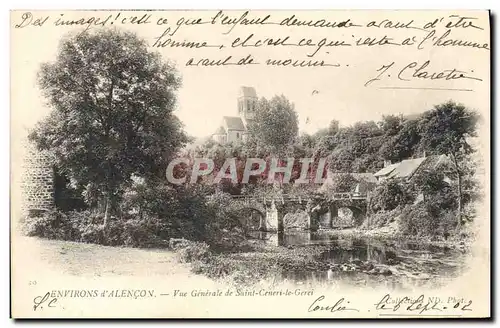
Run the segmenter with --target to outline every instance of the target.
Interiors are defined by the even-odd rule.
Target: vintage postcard
[[[11,12],[11,265],[12,317],[17,318],[427,318],[487,318],[491,316],[490,301],[490,15],[488,11],[369,11],[135,10],[38,11],[20,10]]]

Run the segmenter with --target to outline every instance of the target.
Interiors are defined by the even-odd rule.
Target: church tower
[[[239,91],[238,98],[238,114],[241,118],[246,126],[247,120],[251,120],[254,118],[257,101],[258,100],[256,92],[253,87],[248,87],[242,86]]]
[[[238,89],[237,108],[238,116],[224,116],[222,120],[222,124],[212,136],[212,139],[222,144],[230,142],[234,142],[247,141],[249,125],[254,118],[258,100],[255,88],[243,86]]]

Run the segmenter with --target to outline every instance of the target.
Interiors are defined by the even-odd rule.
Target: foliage
[[[189,263],[197,261],[204,261],[208,258],[209,254],[209,245],[203,242],[199,242],[185,241],[185,242],[177,244],[174,250],[177,251],[179,258],[181,262]]]
[[[230,244],[234,244],[234,238],[240,239],[237,237],[243,234],[239,233],[234,236],[234,232],[244,228],[244,224],[241,220],[245,219],[241,216],[240,210],[228,194],[218,192],[208,197],[207,202],[207,206],[212,215],[208,216],[206,229],[209,241],[213,244],[223,243]]]
[[[374,191],[371,198],[370,203],[370,207],[373,213],[376,213],[380,211],[389,211],[393,210],[399,206],[403,206],[412,203],[415,199],[415,194],[411,190],[410,186],[405,181],[398,179],[391,179],[381,183]]]
[[[293,105],[285,96],[275,96],[270,100],[261,97],[256,106],[255,119],[249,124],[250,144],[254,144],[256,148],[264,149],[272,154],[286,154],[289,150],[290,146],[295,143],[298,135],[298,117]]]
[[[167,164],[188,140],[173,112],[175,105],[175,92],[180,85],[180,78],[172,65],[163,62],[158,54],[149,52],[145,41],[130,33],[113,30],[101,30],[77,35],[62,41],[56,63],[42,65],[39,75],[40,87],[54,110],[29,136],[40,148],[51,150],[56,156],[58,173],[56,204],[63,204],[81,194],[86,204],[64,208],[65,213],[55,212],[28,219],[25,227],[28,235],[113,245],[144,246],[161,243],[170,238],[183,238],[204,242],[215,250],[233,248],[245,239],[245,213],[241,213],[228,194],[257,194],[261,196],[278,196],[285,193],[301,197],[313,194],[318,188],[312,184],[296,186],[283,184],[278,190],[265,182],[269,170],[250,180],[253,185],[244,185],[223,179],[216,187],[205,177],[201,177],[196,185],[170,186],[162,179]],[[269,100],[262,98],[256,106],[256,118],[250,122],[248,142],[221,145],[211,140],[186,150],[188,158],[206,157],[214,159],[216,173],[228,158],[236,158],[237,176],[241,180],[246,159],[256,157],[264,159],[269,166],[271,157],[327,157],[329,171],[346,173],[337,175],[333,182],[333,192],[350,192],[357,181],[349,172],[374,172],[381,168],[385,159],[397,161],[426,152],[438,154],[449,154],[453,162],[453,172],[435,171],[420,172],[413,180],[414,189],[405,181],[392,179],[381,183],[371,195],[370,211],[374,213],[374,225],[378,227],[390,222],[392,215],[403,209],[401,225],[405,234],[444,234],[455,226],[449,219],[452,214],[464,212],[461,204],[477,199],[479,188],[473,178],[475,167],[470,160],[474,151],[468,139],[476,136],[477,114],[461,105],[450,102],[439,105],[416,118],[390,115],[377,122],[373,121],[359,122],[351,126],[341,126],[335,119],[325,128],[312,135],[304,134],[298,137],[298,118],[293,104],[285,96],[276,96]],[[192,245],[184,248],[182,257],[187,261],[205,256],[209,246]],[[302,172],[296,160],[293,167],[292,182]],[[417,195],[424,195],[424,202],[414,204]],[[315,161],[308,174],[313,177],[317,166]],[[75,208],[88,210],[79,212],[68,211]],[[444,182],[445,175],[452,181]]]
[[[77,240],[80,236],[80,231],[72,226],[71,222],[66,214],[58,211],[49,211],[35,217],[29,217],[25,218],[22,227],[23,233],[28,236],[36,236],[49,239],[66,240]]]
[[[322,138],[317,147],[314,154],[328,155],[330,168],[334,171],[339,172],[364,172],[371,171],[377,168],[380,161],[377,153],[382,141],[383,132],[377,124],[373,121],[359,122],[349,127],[340,128],[334,136],[327,136]]]
[[[117,221],[112,221],[106,226],[102,225],[103,219],[103,215],[89,211],[84,211],[80,212],[74,211],[66,213],[55,211],[43,213],[43,216],[26,218],[23,224],[24,233],[29,236],[35,236],[50,239],[54,239],[98,244],[112,246],[149,247],[156,247],[164,245],[163,239],[158,236],[159,222],[152,220],[129,218]]]
[[[379,150],[379,153],[382,158],[397,162],[410,157],[417,153],[420,146],[419,121],[418,119],[414,119],[410,120],[403,120],[398,127],[399,131],[395,134],[391,134],[397,129],[392,128],[389,134],[384,137],[385,141]]]
[[[415,177],[415,190],[401,181],[403,189],[399,190],[396,185],[385,186],[385,196],[380,189],[375,194],[374,211],[389,210],[413,201],[418,195],[423,195],[427,198],[436,196],[438,203],[451,209],[455,208],[451,198],[459,198],[463,204],[476,200],[482,195],[474,175],[480,163],[476,163],[472,148],[468,146],[469,138],[476,136],[477,113],[459,104],[444,103],[417,116],[390,115],[385,116],[378,122],[359,122],[351,126],[341,126],[334,119],[329,126],[312,135],[302,134],[293,144],[288,153],[296,158],[309,157],[328,159],[327,168],[330,172],[375,172],[384,166],[384,160],[389,159],[395,163],[413,157],[436,154],[449,154],[447,139],[463,144],[454,148],[464,153],[455,158],[457,163],[448,168],[429,168],[437,175]],[[247,158],[256,157],[268,160],[271,152],[255,145],[255,140],[246,143],[219,145],[213,144],[206,149],[201,148],[202,153],[213,157],[216,163],[221,162],[228,156],[238,157],[238,170],[242,169]],[[250,178],[251,186],[229,183],[221,184],[220,189],[231,194],[245,194],[250,193],[268,194],[266,180],[268,172],[266,171],[259,176]],[[291,183],[300,175],[300,167],[297,160],[293,169]],[[301,184],[298,189],[308,192],[314,192],[314,184]],[[308,177],[314,177],[316,163],[309,168]],[[289,192],[286,185],[281,185],[282,192]],[[457,164],[460,168],[460,175],[454,168]],[[451,132],[439,133],[450,128]],[[241,171],[238,176],[241,180]]]
[[[123,215],[132,215],[137,217],[141,220],[146,219],[153,219],[159,222],[158,233],[161,238],[174,237],[176,238],[183,237],[190,239],[199,240],[203,239],[206,234],[206,223],[212,214],[210,208],[207,206],[205,196],[207,192],[203,185],[194,185],[187,188],[184,186],[173,186],[163,182],[153,183],[142,182],[133,184],[125,193],[121,208]]]
[[[400,230],[403,234],[415,236],[425,236],[432,235],[437,229],[438,224],[437,220],[429,214],[427,208],[424,203],[420,203],[414,206],[409,206],[404,209],[400,217]]]
[[[365,228],[380,228],[386,226],[391,223],[394,222],[401,212],[401,207],[397,207],[392,210],[388,211],[382,210],[370,215],[368,219],[364,221],[362,227]]]
[[[358,182],[356,178],[351,174],[347,173],[340,173],[336,174],[333,174],[333,176],[331,182],[332,185],[330,189],[331,191],[336,193],[341,192],[351,192],[355,189],[354,188]]]
[[[427,171],[418,172],[413,179],[413,183],[414,182],[417,189],[426,196],[429,195],[435,195],[445,189],[449,187],[449,185],[445,180],[445,176],[442,171],[432,170],[425,170]]]
[[[422,139],[421,142],[421,148],[432,150],[441,154],[449,154],[453,157],[471,153],[473,149],[469,143],[469,137],[477,137],[477,132],[476,127],[480,118],[477,113],[465,107],[464,105],[450,101],[443,104],[437,105],[433,110],[425,112],[419,123],[420,134]]]
[[[401,213],[399,223],[402,234],[420,237],[424,236],[437,237],[442,237],[446,238],[450,235],[453,235],[457,224],[456,219],[456,214],[454,211],[446,210],[440,211],[437,213],[431,202],[427,203],[421,202],[417,204],[405,207]]]
[[[140,39],[133,33],[107,29],[73,35],[63,39],[55,62],[43,64],[38,75],[38,83],[53,110],[29,135],[40,149],[48,149],[55,154],[58,169],[67,176],[77,182],[78,186],[90,189],[97,198],[104,199],[106,214],[119,200],[123,186],[130,182],[132,174],[147,176],[162,176],[169,159],[187,140],[179,121],[173,114],[176,99],[174,91],[180,86],[180,78],[172,65],[163,61],[158,53],[149,52],[146,41]]]
[[[454,165],[454,170],[457,178],[458,208],[457,217],[458,219],[457,224],[462,224],[463,190],[463,180],[467,170],[466,160],[468,156],[474,152],[473,147],[469,144],[470,138],[477,137],[477,132],[476,128],[479,121],[479,115],[475,112],[467,108],[463,105],[449,101],[449,102],[435,106],[434,110],[426,112],[420,121],[421,147],[442,154],[448,154],[451,158]]]

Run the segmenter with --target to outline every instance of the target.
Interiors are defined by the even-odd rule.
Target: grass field
[[[185,278],[194,274],[190,272],[189,265],[179,262],[174,252],[160,249],[140,249],[120,247],[112,247],[81,243],[41,239],[33,237],[17,237],[12,249],[14,256],[19,255],[25,258],[29,255],[30,269],[53,270],[65,275],[104,277],[115,276],[165,276],[180,275]]]

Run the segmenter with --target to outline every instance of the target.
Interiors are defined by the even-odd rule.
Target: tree
[[[284,95],[280,96],[274,96],[270,101],[262,97],[258,102],[256,108],[255,118],[249,125],[250,143],[255,143],[257,147],[266,149],[269,153],[283,155],[287,153],[292,145],[296,140],[298,136],[298,118],[293,105]]]
[[[340,129],[340,122],[337,120],[331,120],[327,129],[327,133],[332,136],[336,135]]]
[[[358,182],[357,180],[352,174],[348,173],[337,173],[339,174],[334,174],[332,178],[332,186],[331,190],[335,193],[348,192],[353,192]]]
[[[378,151],[383,140],[382,130],[374,121],[367,121],[365,122],[358,122],[352,126],[339,129],[334,138],[323,138],[324,142],[321,143],[317,149],[319,153],[324,153],[331,149],[329,157],[330,166],[333,170],[341,172],[363,172],[375,169],[378,165]]]
[[[421,147],[425,150],[429,150],[437,153],[449,155],[452,161],[457,181],[458,189],[458,226],[461,226],[462,198],[463,194],[462,190],[463,186],[463,179],[465,171],[465,159],[475,151],[469,143],[470,139],[477,136],[476,126],[480,116],[475,112],[465,107],[464,105],[450,101],[443,104],[438,105],[432,110],[425,113],[420,122]]]
[[[404,117],[401,115],[395,116],[397,115],[384,115],[379,123],[380,128],[381,128],[386,136],[393,136],[398,134],[402,127],[402,125],[404,121]]]
[[[379,150],[381,157],[397,162],[401,161],[414,155],[417,151],[419,147],[421,138],[419,128],[420,121],[417,119],[412,120],[407,120],[402,123],[401,124],[398,132],[393,135],[389,134],[384,137],[386,141]]]
[[[38,76],[38,84],[53,110],[48,117],[39,123],[30,136],[40,149],[49,149],[55,154],[58,168],[87,189],[89,193],[100,199],[105,225],[116,205],[124,186],[130,183],[130,179],[133,174],[153,179],[163,176],[169,160],[187,140],[179,120],[173,114],[176,99],[175,92],[180,86],[181,80],[175,68],[169,62],[164,62],[158,53],[149,52],[147,44],[133,33],[107,29],[68,36],[60,42],[58,55],[55,62],[42,64]]]
[[[414,194],[411,190],[412,188],[408,183],[401,179],[390,179],[383,182],[377,186],[372,195],[370,204],[371,210],[375,213],[382,211],[390,211],[394,209],[399,206],[410,204],[414,201]]]
[[[449,185],[445,180],[445,176],[442,171],[432,170],[425,170],[420,172],[414,176],[413,181],[417,189],[422,193],[425,201],[426,196],[430,196],[435,195],[441,192],[446,189]]]

